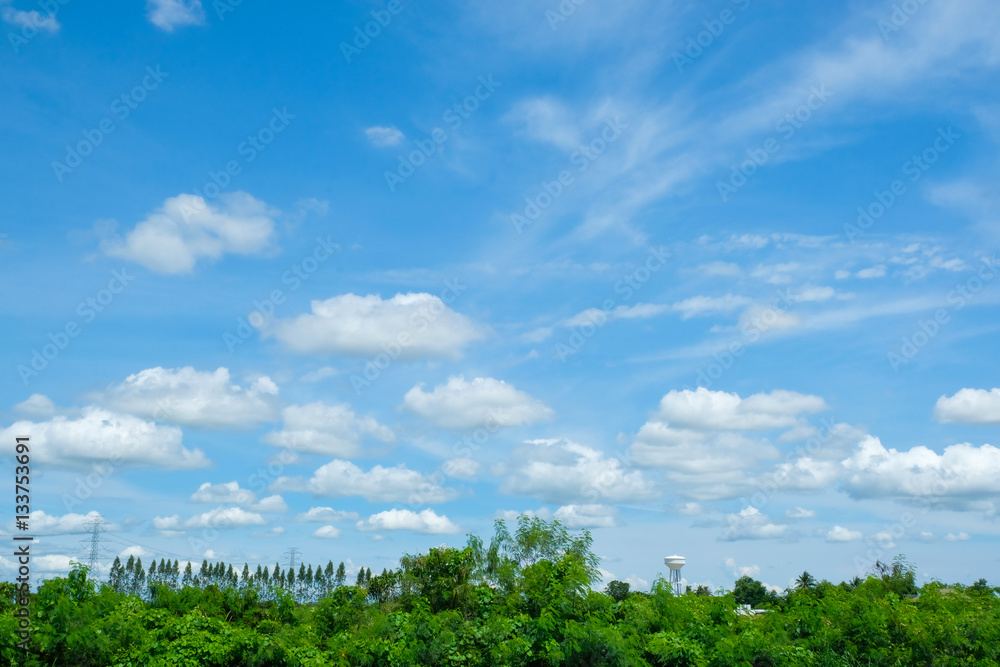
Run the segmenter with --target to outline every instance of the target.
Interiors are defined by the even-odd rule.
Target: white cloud
[[[358,417],[346,404],[330,406],[317,402],[302,406],[289,406],[282,411],[284,426],[282,431],[269,433],[262,438],[264,442],[279,447],[333,456],[353,456],[359,453],[364,436],[369,435],[383,442],[393,442],[396,436],[392,430],[380,424],[373,417]]]
[[[720,261],[715,261],[698,267],[698,271],[705,277],[742,277],[743,271],[737,264]]]
[[[313,371],[307,373],[300,378],[303,382],[311,383],[320,381],[339,374],[338,370],[329,366],[325,366]]]
[[[313,536],[328,539],[333,539],[339,537],[341,534],[341,530],[334,526],[330,525],[326,525],[319,528],[313,532]]]
[[[550,439],[528,441],[514,451],[511,464],[497,468],[500,473],[507,473],[501,488],[503,493],[536,496],[548,502],[571,503],[597,500],[614,501],[647,500],[660,495],[640,471],[627,471],[617,459],[606,458],[600,451],[566,440]]]
[[[788,526],[771,523],[769,518],[754,507],[750,506],[736,514],[727,514],[726,519],[728,524],[721,537],[725,541],[767,539],[772,539],[784,536],[788,530]]]
[[[231,528],[260,525],[267,523],[260,514],[250,512],[238,507],[220,507],[190,518],[183,525],[188,528]],[[176,527],[175,523],[169,527]]]
[[[966,541],[970,540],[969,534],[964,532],[960,532],[956,534],[952,533],[946,534],[945,540],[950,542],[959,541]]]
[[[50,417],[56,414],[56,407],[52,400],[41,394],[36,394],[32,395],[24,401],[15,405],[15,410],[23,414],[34,417]]]
[[[257,501],[257,495],[252,491],[240,488],[237,481],[212,485],[208,482],[202,484],[199,488],[190,498],[191,502],[208,503],[249,504]]]
[[[632,306],[621,305],[608,312],[596,308],[592,308],[581,312],[567,320],[562,324],[567,327],[573,327],[589,325],[601,326],[608,322],[620,319],[647,319],[669,311],[671,306],[652,304],[638,303]]]
[[[268,513],[283,513],[289,510],[281,495],[274,495],[258,500],[258,496],[252,491],[240,488],[237,481],[212,485],[207,482],[201,485],[197,491],[190,497],[189,501],[199,503],[230,504],[243,505],[254,511]]]
[[[274,495],[263,498],[258,502],[249,505],[249,509],[259,512],[266,513],[283,513],[289,510],[288,506],[280,495]]]
[[[552,512],[544,507],[537,510],[526,510],[522,511],[512,510],[498,510],[495,515],[497,519],[501,519],[507,522],[516,522],[521,515],[531,518],[537,517],[546,520],[552,519]]]
[[[878,266],[872,267],[860,270],[854,276],[861,279],[872,279],[885,277],[886,273],[886,268],[883,264]]]
[[[167,32],[173,32],[175,28],[191,25],[205,25],[205,13],[201,0],[147,0],[148,20],[154,25]]]
[[[886,449],[877,438],[869,436],[860,443],[855,453],[843,462],[845,475],[844,486],[850,495],[856,498],[885,497],[908,499],[922,498],[932,503],[945,502],[958,509],[970,509],[975,507],[974,503],[1000,494],[1000,449],[987,444],[977,448],[967,443],[948,446],[941,455],[923,446],[900,452],[894,449]]]
[[[413,503],[438,503],[453,499],[456,495],[455,491],[440,486],[431,478],[400,465],[389,469],[376,464],[368,473],[346,460],[334,460],[318,469],[304,487],[299,481],[280,477],[273,486],[277,489],[306,490],[320,496],[335,497],[360,496],[371,502],[386,502],[403,501]]]
[[[816,513],[817,512],[800,507],[796,507],[793,509],[786,510],[786,515],[788,518],[801,519],[812,518],[816,517]]]
[[[449,378],[446,384],[437,386],[430,392],[424,392],[422,383],[414,387],[404,396],[404,405],[409,409],[429,419],[441,427],[453,429],[471,429],[483,426],[496,427],[525,425],[552,418],[554,412],[541,402],[501,380],[490,378],[475,378],[470,382],[460,376]]]
[[[348,294],[321,301],[312,301],[311,312],[290,320],[281,320],[263,331],[265,336],[273,336],[295,352],[306,354],[335,354],[365,356],[383,355],[404,360],[427,358],[459,359],[466,345],[485,336],[483,329],[465,316],[451,310],[441,298],[427,293],[396,294],[392,299],[384,300],[378,295],[360,296]]]
[[[681,314],[682,319],[687,319],[714,315],[722,313],[727,313],[750,304],[751,300],[745,297],[727,294],[721,297],[696,296],[673,304],[672,309]]]
[[[935,406],[935,416],[938,421],[949,423],[980,424],[1000,424],[1000,388],[995,388],[991,390],[964,388],[951,397],[941,396]]]
[[[200,260],[217,260],[225,254],[256,255],[273,248],[274,222],[278,212],[245,192],[237,192],[220,194],[217,203],[208,203],[200,196],[183,194],[167,199],[161,207],[140,223],[122,239],[118,235],[102,240],[102,249],[107,255],[133,261],[154,272],[166,274],[190,274]]]
[[[445,516],[440,516],[431,510],[426,509],[418,513],[408,510],[401,510],[393,509],[372,515],[367,520],[357,522],[357,530],[370,531],[406,530],[428,534],[451,534],[459,532],[459,528]]]
[[[71,513],[61,516],[48,515],[43,510],[36,510],[29,513],[29,524],[33,535],[47,535],[81,534],[89,531],[94,521],[103,518],[98,512],[92,511],[85,515]],[[117,530],[119,526],[104,522],[102,530]]]
[[[526,99],[517,104],[506,119],[522,126],[524,135],[536,141],[547,143],[567,152],[575,150],[580,146],[581,140],[580,130],[569,109],[559,101],[549,97]]]
[[[441,468],[442,472],[447,476],[467,480],[474,480],[479,471],[480,465],[476,460],[465,458],[458,458],[445,461]]]
[[[200,372],[191,367],[168,369],[156,367],[128,376],[124,382],[107,390],[102,397],[102,402],[117,410],[177,425],[214,429],[233,428],[253,428],[263,422],[273,420],[276,415],[276,397],[279,388],[266,376],[257,377],[247,389],[232,383],[228,369],[219,368],[213,372]]]
[[[345,520],[355,520],[359,518],[357,513],[337,510],[329,507],[313,507],[305,513],[299,514],[295,520],[309,522],[333,522]]]
[[[100,408],[90,407],[84,409],[78,419],[57,416],[48,421],[39,423],[21,421],[2,431],[3,438],[13,441],[14,437],[27,433],[31,434],[36,461],[57,465],[77,464],[88,461],[109,461],[134,466],[152,466],[165,469],[189,469],[209,466],[209,461],[200,450],[188,450],[182,446],[182,434],[179,428],[162,426],[131,416],[117,414]]]
[[[737,394],[715,391],[700,387],[696,390],[670,391],[661,401],[658,419],[670,425],[709,430],[723,429],[738,430],[749,430],[781,428],[795,425],[802,413],[814,413],[829,409],[821,397],[783,390],[775,390],[767,394],[756,394],[743,399]]]
[[[45,555],[41,556],[32,556],[32,563],[35,567],[33,569],[43,572],[68,572],[72,569],[74,565],[79,563],[79,559],[75,557],[71,557],[63,555]]]
[[[826,541],[831,542],[848,542],[861,540],[863,538],[863,534],[859,531],[850,530],[838,525],[832,528],[826,535]]]
[[[555,511],[554,518],[560,521],[570,528],[614,527],[617,523],[618,510],[610,506],[595,504],[563,506]]]
[[[733,577],[738,579],[744,576],[749,576],[755,578],[760,575],[760,567],[755,564],[747,566],[743,566],[737,565],[737,561],[733,557],[729,557],[724,560],[724,564],[729,571],[731,571]]]
[[[381,126],[374,126],[365,129],[365,134],[372,144],[377,147],[390,147],[399,145],[405,137],[404,133],[394,126],[385,127]]]
[[[9,6],[4,6],[0,12],[0,17],[4,22],[21,29],[34,29],[52,34],[58,31],[61,27],[54,13],[49,14],[44,16],[36,10],[22,11]]]

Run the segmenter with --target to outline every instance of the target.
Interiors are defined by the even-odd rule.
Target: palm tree
[[[808,589],[814,587],[816,583],[816,581],[814,577],[805,570],[795,581],[796,587],[798,589]]]

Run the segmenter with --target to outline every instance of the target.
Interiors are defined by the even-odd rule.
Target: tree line
[[[108,581],[94,581],[84,566],[42,583],[30,599],[32,637],[26,652],[17,648],[14,584],[0,584],[0,664],[16,667],[66,666],[81,667],[264,667],[433,666],[472,667],[613,666],[704,667],[1000,665],[1000,591],[982,579],[971,585],[932,583],[916,586],[913,566],[902,555],[890,563],[877,563],[868,575],[837,584],[803,573],[791,589],[780,593],[747,576],[738,580],[733,591],[710,591],[702,586],[676,596],[670,583],[658,578],[647,591],[633,591],[626,582],[612,581],[601,592],[593,587],[601,579],[589,532],[572,533],[558,522],[520,516],[514,528],[499,520],[489,545],[472,535],[464,548],[440,548],[401,557],[399,567],[374,575],[364,567],[351,585],[342,566],[260,569],[204,562],[198,571],[163,559],[146,567],[138,556],[116,566]],[[751,615],[743,604],[765,612]]]

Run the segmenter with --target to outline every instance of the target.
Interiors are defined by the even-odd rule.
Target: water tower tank
[[[664,557],[664,562],[670,570],[670,582],[673,586],[675,595],[678,596],[682,595],[680,571],[687,561],[684,557],[678,555]]]

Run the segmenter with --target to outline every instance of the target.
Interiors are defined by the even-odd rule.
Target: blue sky
[[[32,438],[32,529],[39,541],[36,574],[60,572],[85,555],[86,527],[97,514],[107,523],[105,559],[118,554],[272,564],[296,546],[307,561],[391,568],[401,555],[491,534],[493,520],[526,511],[592,531],[605,575],[645,587],[665,570],[663,555],[683,553],[687,582],[726,588],[744,572],[781,589],[804,569],[837,582],[863,573],[872,561],[906,553],[924,580],[997,579],[1000,396],[996,361],[1000,288],[1000,195],[996,183],[1000,134],[1000,7],[988,0],[829,3],[821,7],[743,0],[697,4],[669,2],[343,2],[283,8],[222,0],[83,3],[4,0],[0,124],[5,208],[0,218],[1,433],[10,467],[15,436]],[[16,531],[6,507],[3,534]]]

